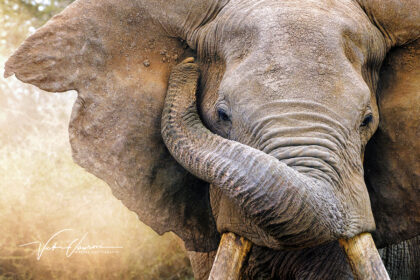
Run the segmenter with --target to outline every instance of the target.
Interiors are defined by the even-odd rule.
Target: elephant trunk
[[[359,232],[348,232],[344,223],[343,209],[327,183],[304,175],[289,167],[272,156],[246,145],[223,138],[210,132],[202,123],[197,113],[196,104],[196,90],[199,73],[197,64],[183,62],[174,68],[171,75],[162,118],[162,135],[166,145],[175,159],[189,171],[198,177],[219,187],[225,195],[233,200],[253,223],[278,243],[265,245],[273,248],[298,247],[314,246],[323,242],[342,237],[350,237]]]

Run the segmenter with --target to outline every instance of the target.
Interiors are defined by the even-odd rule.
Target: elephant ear
[[[79,94],[73,109],[69,129],[71,146],[74,160],[88,171],[107,182],[116,196],[144,222],[160,234],[172,230],[184,240],[188,250],[209,251],[217,248],[219,238],[209,204],[208,185],[189,174],[170,155],[163,143],[160,132],[161,115],[167,88],[168,76],[173,65],[192,52],[175,37],[186,36],[187,31],[210,20],[220,8],[209,1],[152,1],[110,0],[99,1],[79,0],[68,7],[27,39],[6,63],[5,77],[15,74],[17,78],[47,91],[61,92],[75,89]]]
[[[381,247],[410,239],[420,234],[420,89],[420,4],[419,0],[395,1],[377,1],[363,1],[365,11],[382,32],[391,49],[388,53],[381,70],[377,92],[380,120],[378,130],[367,145],[365,156],[365,176],[371,199],[377,229],[374,235],[377,246]]]

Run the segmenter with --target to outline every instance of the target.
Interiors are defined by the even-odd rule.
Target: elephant
[[[233,232],[251,241],[253,246],[242,272],[242,279],[353,279],[349,264],[337,240],[371,232],[391,279],[420,279],[420,172],[419,157],[420,113],[420,2],[416,0],[283,0],[192,0],[77,0],[26,39],[5,64],[5,77],[14,75],[22,81],[51,92],[78,91],[78,96],[73,108],[69,128],[70,142],[75,162],[107,183],[117,199],[160,235],[171,230],[184,241],[196,279],[207,279],[222,233]],[[166,98],[168,84],[175,89],[182,86],[191,89],[189,94],[179,91]],[[195,63],[178,63],[188,57],[195,57]],[[171,71],[177,73],[177,79],[169,81]]]

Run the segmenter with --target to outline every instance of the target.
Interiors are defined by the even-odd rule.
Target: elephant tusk
[[[241,269],[251,248],[252,244],[250,241],[233,233],[229,232],[223,234],[221,239],[215,259],[209,276],[209,280],[236,280],[240,279],[240,275]]]
[[[375,280],[385,280],[390,279],[375,245],[372,237],[370,233],[362,233],[350,239],[340,239],[339,242],[343,248],[346,254],[354,275],[355,279],[362,280],[368,279]]]
[[[370,233],[362,233],[350,239],[340,239],[339,242],[345,252],[353,272],[355,279],[362,280],[385,280],[390,279],[381,259]],[[250,241],[233,233],[225,233],[222,236],[214,262],[209,276],[209,280],[218,280],[223,279],[232,280],[236,280],[240,279],[240,275],[241,269],[252,246]]]

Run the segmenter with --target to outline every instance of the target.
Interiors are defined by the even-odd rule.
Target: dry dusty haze
[[[21,42],[32,32],[71,1],[67,0],[0,0],[0,9],[0,166],[0,279],[192,279],[192,273],[182,245],[173,234],[158,235],[138,220],[136,215],[125,208],[122,203],[113,197],[107,185],[72,162],[67,129],[72,105],[76,97],[76,93],[48,93],[20,82],[14,77],[3,79],[3,70],[6,59]],[[44,245],[55,233],[59,233],[48,246],[67,247],[74,239],[67,257],[65,249],[44,250],[38,261],[38,244],[23,246],[19,245],[40,240]],[[112,249],[86,248],[95,245],[123,247]],[[77,247],[78,241],[82,247],[71,255],[71,250]]]

